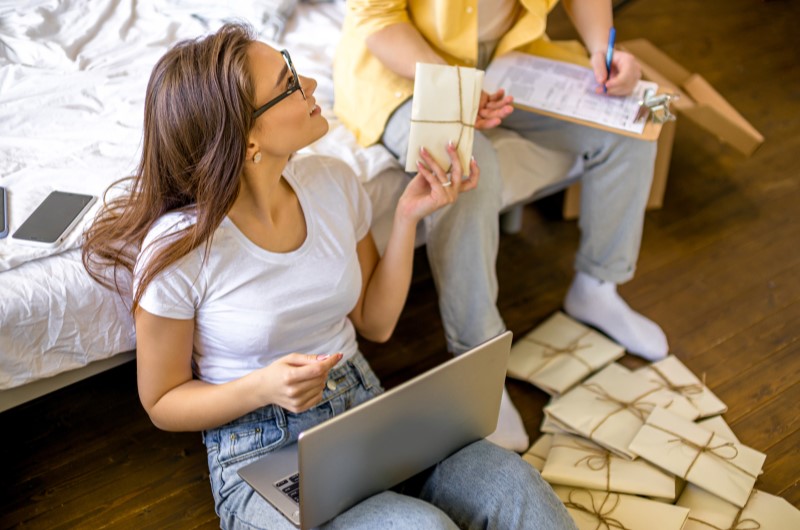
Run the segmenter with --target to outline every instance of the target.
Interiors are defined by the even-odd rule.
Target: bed
[[[212,31],[227,20],[244,20],[261,32],[261,39],[278,48],[288,48],[299,71],[318,80],[317,99],[331,125],[329,134],[305,150],[344,159],[364,184],[373,202],[373,233],[380,249],[384,248],[395,204],[408,178],[395,160],[380,144],[362,149],[332,113],[331,63],[344,13],[344,1],[312,2],[289,0],[220,2],[189,0],[28,0],[0,5],[0,183],[8,192],[10,230],[14,230],[49,192],[56,189],[101,195],[112,182],[133,172],[139,154],[145,86],[153,64],[173,42]],[[125,301],[92,281],[80,265],[80,234],[98,208],[100,200],[60,246],[50,249],[27,247],[7,238],[0,241],[0,412],[65,385],[133,359],[135,346],[134,326]],[[513,231],[520,220],[519,205],[562,188],[581,172],[577,162],[565,155],[530,146],[512,133],[497,132],[493,137],[504,173],[504,229]],[[522,168],[547,168],[537,173]],[[419,233],[418,244],[424,244],[424,235]]]

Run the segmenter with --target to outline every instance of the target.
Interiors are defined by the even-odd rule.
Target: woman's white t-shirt
[[[306,221],[307,237],[298,249],[285,253],[270,252],[254,244],[226,216],[214,234],[207,260],[203,263],[204,249],[202,245],[157,276],[148,286],[140,301],[140,307],[154,315],[177,319],[194,319],[193,369],[195,376],[204,381],[217,384],[239,378],[290,353],[323,354],[344,353],[343,361],[357,352],[356,332],[347,315],[354,307],[360,294],[362,279],[355,245],[369,232],[371,207],[368,195],[347,165],[332,158],[317,156],[294,157],[282,174],[297,194]],[[192,213],[169,213],[159,218],[145,239],[136,269],[151,255],[149,244],[194,222]]]

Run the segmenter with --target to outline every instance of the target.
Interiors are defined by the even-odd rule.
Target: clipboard
[[[548,59],[519,52],[510,52],[494,60],[486,70],[485,89],[490,92],[501,88],[514,97],[514,107],[523,110],[647,141],[657,141],[663,124],[646,118],[643,124],[634,124],[644,92],[648,89],[662,93],[657,84],[650,81],[639,81],[632,95],[625,97],[610,97],[593,93],[593,88],[596,84],[591,69],[570,63]],[[630,130],[636,126],[642,130]]]
[[[661,130],[663,124],[654,122],[653,120],[647,119],[642,133],[631,132],[590,121],[572,117],[527,106],[515,102],[513,106],[518,109],[543,115],[558,119],[592,127],[614,133],[647,141],[654,141],[658,140]]]

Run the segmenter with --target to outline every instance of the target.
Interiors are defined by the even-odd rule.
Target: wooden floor
[[[759,151],[747,160],[688,122],[679,122],[664,209],[648,212],[637,278],[619,289],[632,305],[663,325],[673,352],[698,374],[706,374],[708,385],[729,405],[726,419],[743,442],[769,455],[756,487],[800,505],[800,269],[800,35],[800,5],[792,1],[718,0],[668,2],[641,0],[624,3],[615,16],[619,39],[647,37],[691,70],[701,73],[767,137]],[[217,528],[208,482],[205,453],[199,434],[171,434],[158,431],[150,423],[137,402],[134,364],[128,364],[1,414],[0,454],[6,458],[0,495],[0,528]],[[578,236],[577,223],[560,220],[558,196],[526,208],[523,233],[502,238],[498,266],[501,289],[499,304],[509,328],[519,337],[559,308],[572,274],[572,261]],[[410,299],[394,338],[385,345],[362,345],[387,388],[447,359],[434,290],[423,252],[418,254]],[[546,396],[532,386],[512,381],[508,384],[532,437],[536,436]],[[562,12],[556,12],[552,26],[557,37],[569,35]]]

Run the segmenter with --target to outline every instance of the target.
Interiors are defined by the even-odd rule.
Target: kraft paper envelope
[[[547,407],[544,408],[545,412],[540,428],[541,433],[554,434],[573,434],[577,435],[580,434],[571,429],[567,426],[559,422],[546,413]],[[548,404],[549,405],[554,405],[558,400],[558,396],[552,396]]]
[[[417,63],[416,66],[410,130],[405,171],[416,173],[420,147],[425,147],[441,167],[448,171],[451,163],[445,147],[450,140],[456,145],[464,176],[469,175],[469,164],[472,154],[474,134],[474,126],[479,107],[484,72],[473,68],[454,66]]]
[[[553,436],[549,434],[542,434],[521,457],[539,471],[541,472],[548,455]]]
[[[786,499],[757,490],[753,491],[744,508],[740,508],[718,497],[695,486],[689,485],[681,495],[676,504],[691,509],[684,530],[713,530],[717,529],[754,530],[777,530],[800,529],[800,511],[789,503]]]
[[[717,434],[721,437],[731,441],[740,442],[725,420],[720,416],[714,416],[696,421],[696,424],[708,430]]]
[[[689,509],[636,496],[602,491],[570,488],[563,486],[554,486],[555,493],[561,499],[579,530],[614,530],[618,529],[633,530],[681,530],[689,517]]]
[[[559,425],[599,444],[621,456],[632,460],[637,454],[628,447],[631,441],[644,423],[651,410],[657,406],[665,407],[691,420],[696,418],[697,410],[683,397],[671,392],[616,363],[612,363],[544,408],[545,413]]]
[[[540,426],[540,430],[542,433],[553,434],[579,434],[566,426],[560,423],[549,415],[545,414],[542,422]]]
[[[560,395],[597,370],[622,357],[625,352],[624,348],[597,332],[573,319],[561,312],[557,312],[530,333],[516,342],[512,347],[508,365],[508,375],[513,378],[527,381],[552,395]]]
[[[740,507],[744,506],[762,469],[766,455],[740,443],[727,439],[665,409],[655,408],[630,444],[630,449],[644,459]]]
[[[647,378],[664,386],[669,389],[686,397],[699,411],[699,417],[703,418],[720,414],[727,410],[727,406],[693,373],[673,354],[662,360],[643,367],[639,369]]]
[[[695,421],[695,423],[703,428],[715,433],[721,437],[730,441],[739,442],[738,438],[730,427],[720,414],[719,415]],[[763,470],[759,473],[759,474],[763,473]]]
[[[553,484],[653,497],[670,502],[675,500],[679,485],[678,479],[672,473],[667,473],[643,460],[639,459],[633,461],[614,455],[609,451],[585,439],[568,435],[554,435],[548,456],[541,471],[542,478]]]

